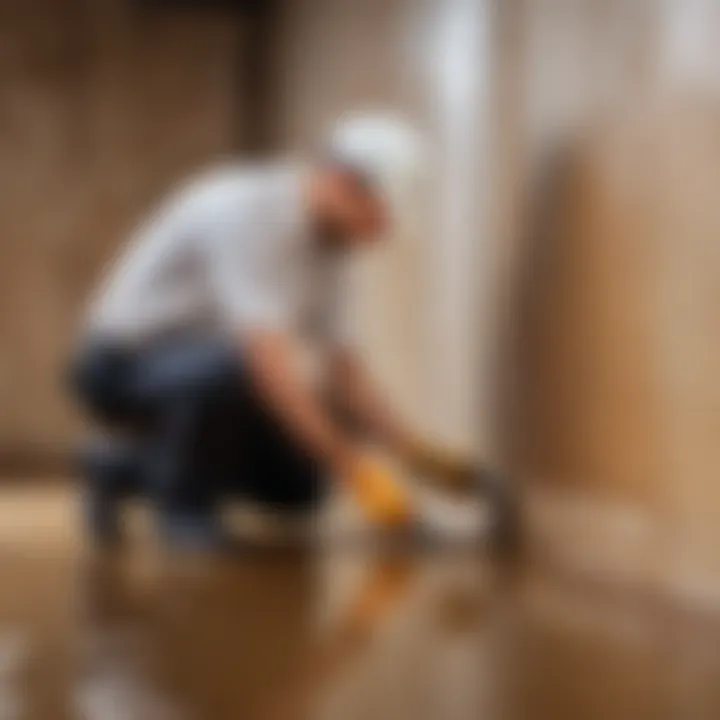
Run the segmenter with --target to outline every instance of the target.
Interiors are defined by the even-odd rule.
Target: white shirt
[[[232,336],[251,326],[278,329],[294,333],[312,332],[320,341],[343,344],[348,340],[345,285],[346,271],[343,256],[323,249],[313,236],[301,197],[303,170],[287,164],[255,167],[229,166],[206,173],[170,196],[140,229],[91,308],[90,327],[93,332],[131,344],[139,344],[175,330],[217,331]]]

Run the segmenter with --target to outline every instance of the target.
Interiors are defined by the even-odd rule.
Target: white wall
[[[433,167],[424,202],[418,209],[419,232],[388,245],[365,262],[359,276],[359,319],[369,358],[378,375],[416,425],[454,444],[481,449],[485,438],[483,375],[490,365],[477,350],[486,318],[478,311],[481,287],[491,287],[493,265],[490,239],[484,229],[486,223],[488,106],[486,100],[490,56],[488,3],[471,0],[298,0],[287,4],[280,61],[282,81],[278,107],[280,144],[293,149],[312,147],[330,121],[347,111],[387,107],[401,110],[421,127],[431,142]]]

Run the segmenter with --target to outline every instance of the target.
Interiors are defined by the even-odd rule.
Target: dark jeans
[[[100,340],[86,344],[74,368],[73,383],[76,393],[96,421],[130,434],[141,461],[142,484],[164,509],[195,512],[211,511],[224,494],[241,495],[280,509],[301,511],[315,507],[324,495],[326,485],[323,469],[293,441],[259,399],[237,353],[217,340],[183,337],[161,342],[134,352]]]

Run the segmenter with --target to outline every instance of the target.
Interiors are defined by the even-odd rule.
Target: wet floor
[[[38,489],[7,488],[0,492],[0,719],[64,720],[287,719],[367,720],[590,719],[720,718],[720,623],[711,615],[681,613],[655,601],[624,596],[535,569],[506,570],[492,565],[477,552],[441,552],[406,555],[337,548],[302,554],[248,552],[215,561],[165,556],[143,535],[118,554],[101,556],[87,551],[78,532],[76,497],[69,487]]]

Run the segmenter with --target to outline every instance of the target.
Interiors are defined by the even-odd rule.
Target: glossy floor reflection
[[[656,602],[623,597],[526,568],[511,575],[490,566],[476,554],[441,553],[412,557],[336,549],[305,556],[249,553],[217,561],[165,557],[144,537],[114,556],[91,555],[79,541],[74,494],[67,488],[41,490],[4,489],[0,494],[0,718],[116,720],[235,719],[421,720],[642,718],[720,718],[720,624],[712,617],[683,615]]]

